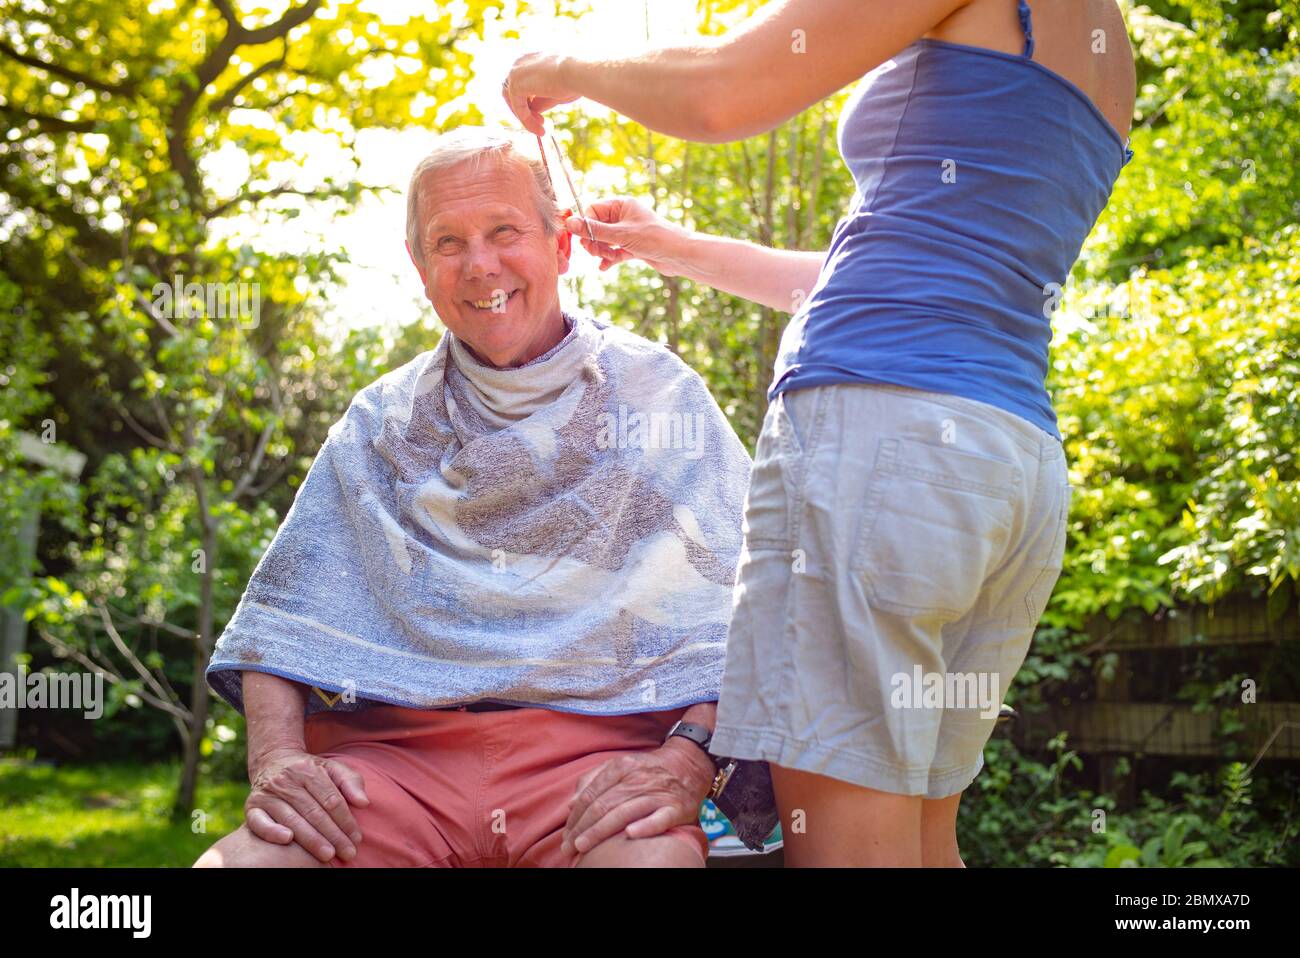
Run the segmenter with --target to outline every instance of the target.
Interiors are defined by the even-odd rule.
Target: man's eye
[[[460,245],[458,241],[450,237],[444,237],[438,241],[436,249],[440,253],[445,254],[454,252],[458,250]]]
[[[496,228],[494,232],[497,235],[503,235],[517,232],[513,226],[503,225]]]

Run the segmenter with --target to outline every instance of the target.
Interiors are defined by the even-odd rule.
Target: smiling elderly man
[[[708,847],[696,817],[722,763],[705,750],[720,685],[749,458],[699,377],[662,346],[561,308],[557,278],[568,269],[570,246],[553,188],[536,149],[503,132],[464,128],[442,136],[412,177],[408,200],[408,246],[429,300],[448,331],[435,347],[361,391],[332,430],[217,646],[207,677],[215,690],[247,715],[251,790],[244,825],[208,850],[197,865],[353,865],[432,866],[702,865]]]

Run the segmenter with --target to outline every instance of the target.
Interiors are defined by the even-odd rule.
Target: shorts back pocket
[[[902,437],[880,438],[874,464],[868,479],[857,538],[850,569],[862,576],[870,604],[902,615],[934,615],[956,620],[975,603],[988,574],[1005,553],[1024,474],[1017,463],[983,456],[951,446],[941,446]]]

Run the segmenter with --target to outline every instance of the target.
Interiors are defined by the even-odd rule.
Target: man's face
[[[475,173],[467,163],[430,175],[422,182],[420,218],[423,267],[420,272],[427,298],[444,324],[481,359],[497,367],[519,366],[541,355],[562,339],[565,331],[558,295],[558,276],[568,270],[569,234],[561,229],[548,236],[535,203],[533,177],[524,165],[488,158]]]

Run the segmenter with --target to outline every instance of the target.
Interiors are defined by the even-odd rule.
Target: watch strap
[[[675,736],[687,738],[701,748],[717,770],[721,771],[728,763],[729,759],[717,757],[710,752],[708,748],[713,732],[703,725],[678,720],[666,736],[665,741]]]

